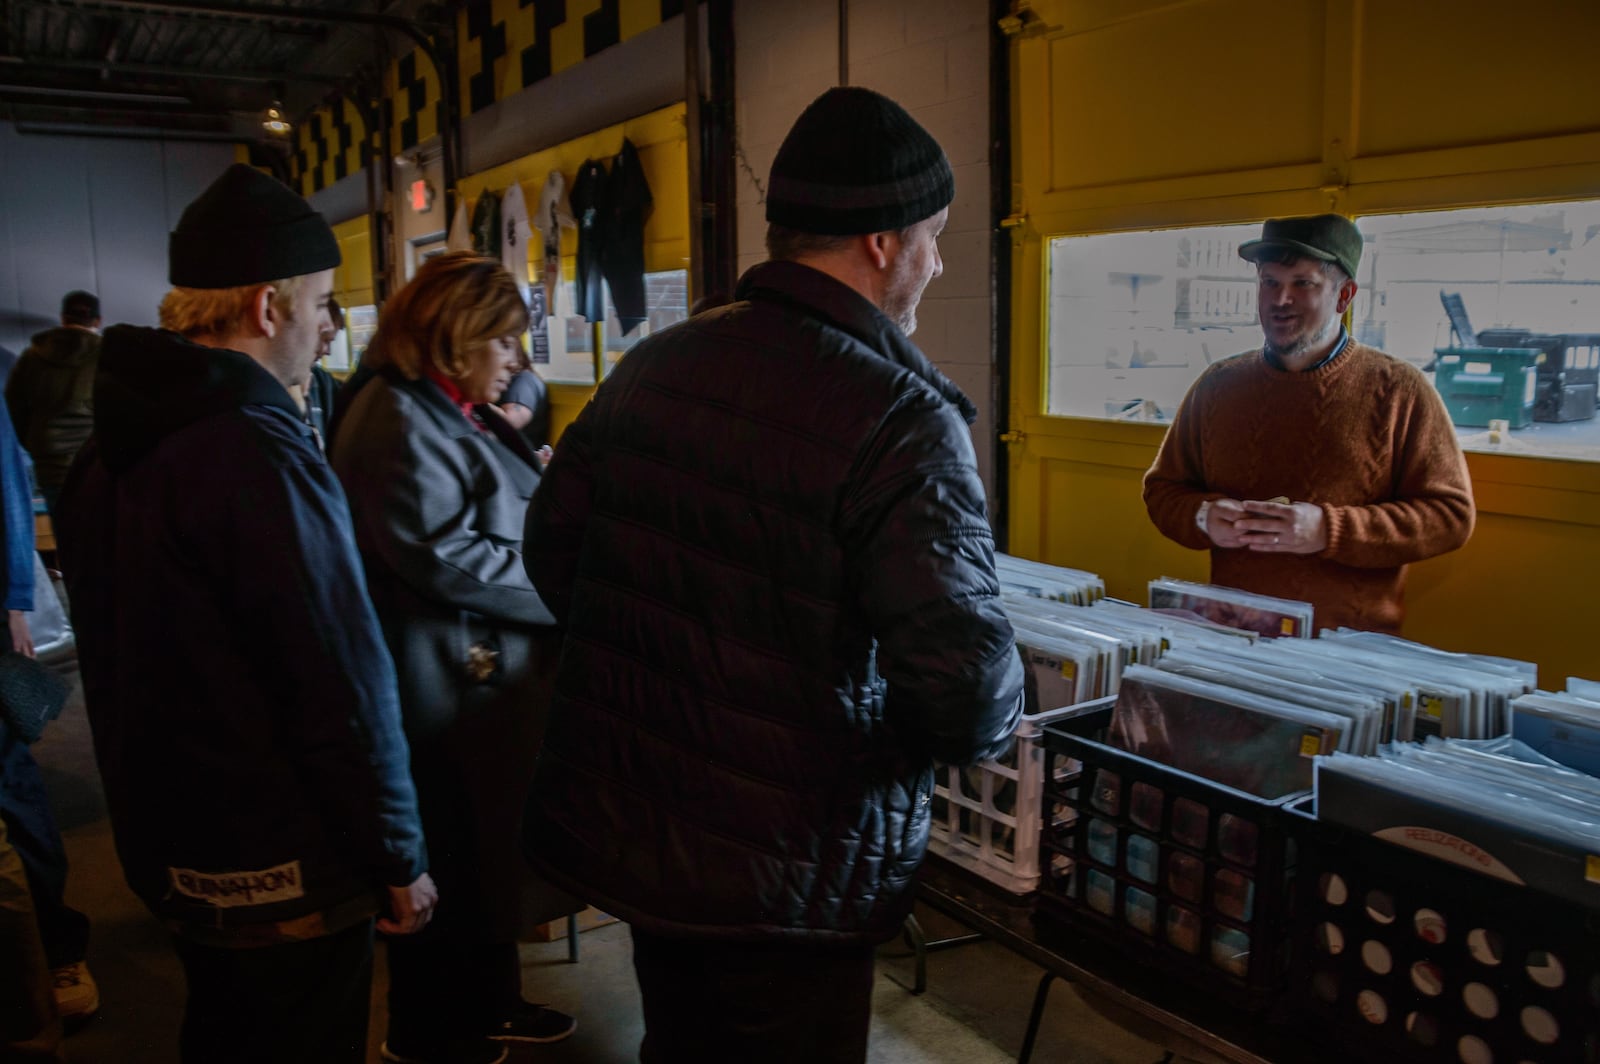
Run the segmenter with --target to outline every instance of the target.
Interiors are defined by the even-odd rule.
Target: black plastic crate
[[[1463,1062],[1470,1064],[1600,1061],[1600,913],[1522,885],[1492,878],[1350,829],[1296,817],[1301,883],[1291,920],[1294,959],[1287,1006],[1325,1041],[1343,1047],[1352,1059]]]
[[[1086,933],[1239,1009],[1264,1009],[1280,991],[1287,971],[1287,895],[1292,886],[1295,858],[1282,806],[1300,796],[1266,800],[1106,745],[1102,740],[1113,712],[1110,707],[1045,726],[1046,765],[1038,924],[1042,939],[1057,928],[1064,943]]]

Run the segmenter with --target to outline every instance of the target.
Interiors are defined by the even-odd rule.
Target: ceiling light
[[[264,129],[271,134],[281,136],[287,134],[292,128],[291,123],[286,119],[280,103],[274,101],[265,111],[262,124]]]

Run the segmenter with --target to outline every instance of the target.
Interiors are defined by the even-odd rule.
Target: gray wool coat
[[[396,665],[405,728],[435,877],[465,935],[490,941],[515,937],[519,916],[518,885],[524,877],[515,839],[521,797],[528,785],[548,705],[548,672],[554,661],[553,618],[527,577],[520,554],[525,511],[540,479],[530,452],[477,427],[434,383],[380,372],[361,387],[338,426],[330,457],[347,493],[372,599]]]

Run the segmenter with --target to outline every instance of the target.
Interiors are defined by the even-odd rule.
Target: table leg
[[[1018,1064],[1029,1064],[1034,1047],[1051,983],[1056,977],[1055,972],[1045,971],[1037,988],[1024,1039],[1018,1058]]]
[[[903,935],[914,954],[914,984],[911,990],[912,995],[920,995],[927,990],[927,968],[926,957],[928,953],[984,940],[985,936],[978,933],[959,935],[929,942],[914,914],[908,914],[903,925]]]

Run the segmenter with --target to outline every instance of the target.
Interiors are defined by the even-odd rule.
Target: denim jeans
[[[41,772],[28,747],[4,721],[0,719],[0,819],[4,820],[10,842],[17,852],[25,870],[49,967],[56,968],[86,959],[90,920],[85,915],[65,904],[64,896],[68,869],[67,857],[61,836],[53,816]]]

